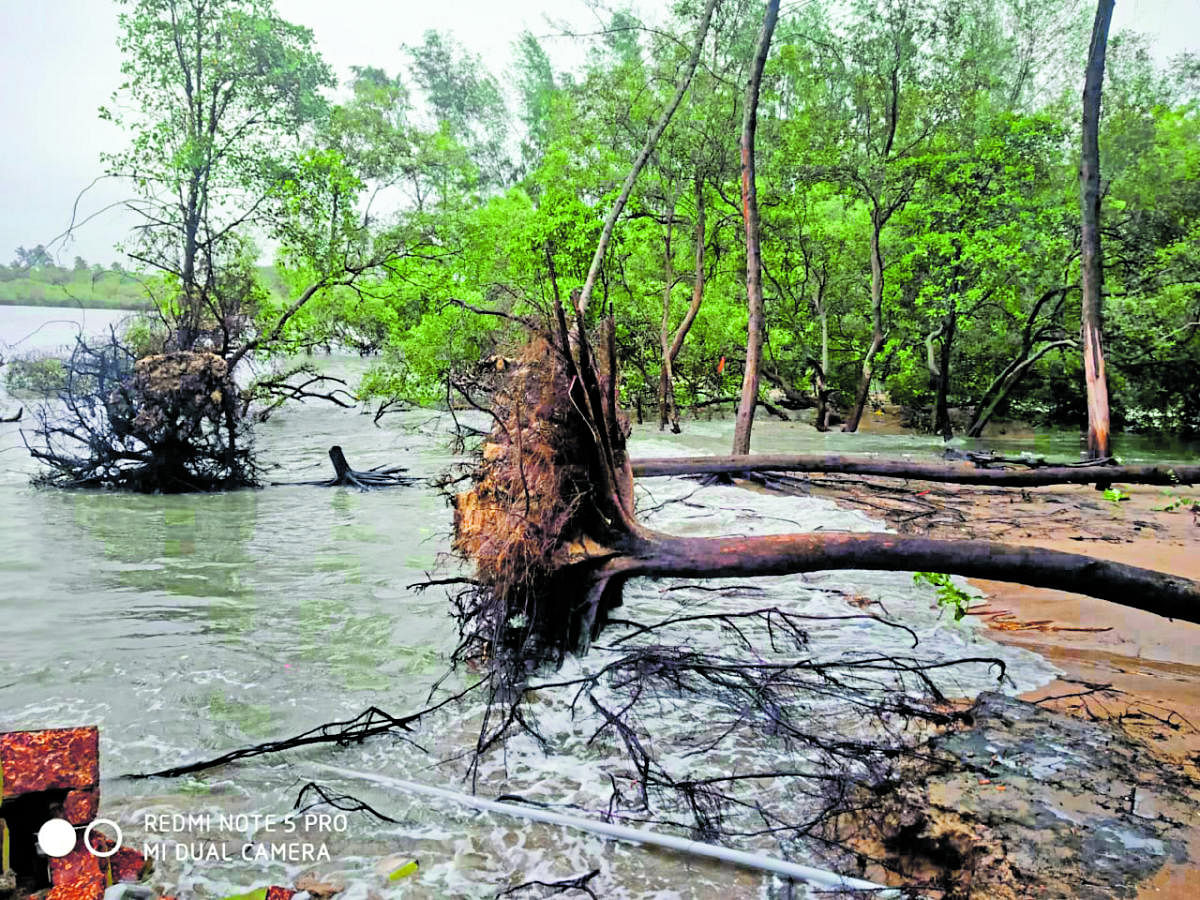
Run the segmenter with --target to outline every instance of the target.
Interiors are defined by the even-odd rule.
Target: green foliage
[[[974,598],[953,583],[950,576],[941,573],[925,572],[916,572],[913,577],[914,585],[927,584],[937,589],[938,604],[942,606],[952,607],[955,621],[961,620],[966,614],[970,604]]]
[[[46,397],[56,395],[66,387],[67,374],[64,359],[52,356],[29,356],[9,360],[4,370],[5,386],[12,395],[26,394]]]
[[[1194,497],[1181,496],[1169,489],[1163,489],[1162,493],[1166,496],[1167,501],[1164,505],[1153,507],[1154,511],[1160,511],[1173,512],[1180,509],[1192,508],[1193,510],[1200,509],[1200,500]]]
[[[131,245],[158,278],[54,267],[44,248],[19,248],[13,266],[0,268],[0,299],[56,303],[67,296],[109,298],[118,282],[127,294],[150,295],[175,328],[260,336],[287,319],[270,351],[286,354],[324,346],[375,356],[357,392],[364,397],[444,404],[453,377],[504,357],[525,336],[520,317],[542,318],[581,286],[606,213],[646,135],[673,91],[696,9],[680,4],[664,27],[644,30],[627,10],[613,11],[610,28],[579,49],[574,73],[556,72],[537,38],[524,33],[513,48],[514,108],[480,58],[445,34],[430,31],[406,46],[395,71],[360,66],[332,106],[331,76],[306,29],[281,20],[269,0],[214,0],[201,6],[173,6],[170,0],[123,0],[124,83],[110,117],[130,131],[130,147],[109,159],[110,171],[132,177],[149,225]],[[817,3],[785,8],[764,76],[757,143],[767,327],[764,368],[790,403],[826,387],[835,407],[849,406],[872,338],[872,237],[878,238],[884,344],[873,363],[874,384],[934,427],[943,406],[977,422],[1009,414],[1069,424],[1084,419],[1078,346],[1078,84],[1090,20],[1059,0],[856,0],[835,13]],[[590,315],[614,311],[623,402],[638,408],[657,405],[663,353],[691,300],[700,216],[703,209],[703,303],[671,368],[679,406],[730,399],[738,390],[746,338],[745,267],[737,145],[743,72],[756,38],[756,16],[719,12],[693,84],[633,191],[606,258]],[[1194,59],[1157,69],[1143,41],[1114,35],[1104,102],[1106,337],[1115,421],[1126,428],[1200,429],[1200,113]],[[261,271],[252,239],[276,248],[274,271]],[[188,42],[182,63],[172,43],[177,32]],[[179,239],[195,226],[195,246]],[[162,337],[137,334],[140,347]],[[190,71],[195,50],[204,73]]]
[[[208,332],[219,331],[224,354],[231,338],[245,327],[259,293],[248,281],[256,254],[251,248],[252,229],[278,239],[289,221],[288,177],[308,151],[304,142],[329,111],[321,90],[334,84],[331,72],[314,49],[311,31],[279,18],[270,0],[210,0],[202,4],[181,4],[171,0],[122,0],[120,17],[123,84],[100,115],[122,127],[130,137],[126,150],[105,156],[109,174],[130,179],[139,200],[129,206],[146,219],[127,248],[142,265],[161,275],[153,301],[172,324],[175,343],[188,348]]]
[[[429,109],[438,124],[448,126],[452,133],[485,141],[478,149],[488,152],[504,117],[504,103],[498,82],[481,63],[479,57],[461,48],[451,36],[432,30],[424,32],[422,44],[406,47],[411,58],[413,76],[424,92]]]
[[[1111,502],[1115,505],[1131,499],[1129,495],[1118,488],[1114,487],[1108,487],[1103,492],[1103,498],[1107,501]]]
[[[879,230],[885,344],[874,365],[876,384],[932,425],[939,404],[979,420],[1012,413],[1042,421],[1081,422],[1078,298],[1077,68],[1063,62],[1086,49],[1087,18],[1051,0],[1015,6],[1000,0],[859,0],[838,17],[813,4],[786,11],[764,78],[758,142],[767,314],[766,370],[793,396],[812,395],[822,380],[836,405],[849,405],[871,337],[871,236]],[[293,323],[294,340],[332,342],[380,355],[361,386],[364,394],[444,403],[448,378],[505,351],[521,332],[507,317],[479,315],[472,307],[512,316],[541,315],[581,285],[606,210],[673,85],[692,21],[682,7],[670,29],[643,32],[627,12],[614,12],[614,30],[593,41],[576,76],[555,72],[536,38],[524,34],[515,47],[516,115],[510,118],[492,76],[470,53],[436,32],[407,49],[411,65],[405,78],[357,69],[351,100],[332,112],[329,143],[368,185],[402,186],[408,198],[394,219],[412,251],[365,290],[329,291]],[[634,190],[603,267],[596,308],[614,310],[625,403],[656,405],[664,334],[672,335],[690,301],[699,206],[706,210],[703,304],[672,367],[676,401],[683,406],[736,394],[745,339],[745,276],[735,136],[740,118],[741,84],[710,73],[743,69],[755,39],[754,17],[719,17],[700,73]],[[1159,72],[1137,41],[1115,42],[1105,117],[1106,245],[1112,253],[1106,314],[1114,414],[1126,427],[1200,428],[1199,184],[1200,115],[1188,66]],[[504,157],[520,141],[519,166]]]
[[[122,332],[122,341],[130,350],[136,359],[163,352],[169,336],[161,320],[149,315],[137,315],[129,319],[124,325]]]

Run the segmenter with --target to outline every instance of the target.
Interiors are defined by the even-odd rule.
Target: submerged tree
[[[226,489],[254,484],[257,480],[249,432],[238,410],[239,398],[226,361],[214,353],[179,350],[139,358],[111,332],[106,342],[92,345],[80,338],[65,367],[65,383],[55,404],[43,404],[35,410],[34,444],[29,452],[50,469],[39,481],[62,487],[112,487],[138,491],[184,492]]]
[[[140,361],[114,337],[98,350],[81,343],[70,363],[71,375],[62,404],[41,409],[33,454],[52,466],[51,482],[156,490],[215,489],[256,483],[245,416],[253,399],[328,395],[305,390],[324,377],[306,370],[306,386],[287,382],[297,369],[239,388],[235,376],[243,359],[287,349],[289,324],[306,304],[325,291],[354,285],[401,254],[405,236],[397,230],[377,232],[358,208],[366,177],[373,177],[375,160],[346,135],[358,122],[331,116],[320,90],[333,85],[333,76],[314,48],[310,30],[281,20],[269,0],[125,0],[121,17],[124,84],[114,98],[124,101],[119,113],[101,112],[133,134],[128,149],[107,157],[110,174],[125,178],[138,196],[127,205],[142,218],[125,251],[150,274],[145,281],[161,325],[159,340]],[[279,282],[272,293],[258,270],[257,238],[276,241]]]

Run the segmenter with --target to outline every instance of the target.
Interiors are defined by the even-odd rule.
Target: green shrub
[[[160,320],[144,314],[130,317],[123,326],[123,342],[137,358],[163,353],[168,335],[167,329]]]
[[[6,387],[11,394],[25,393],[46,396],[54,395],[66,388],[66,369],[64,360],[50,356],[31,356],[12,360],[6,366],[4,374]]]
[[[916,572],[913,577],[914,584],[928,584],[936,588],[939,605],[953,607],[955,621],[961,620],[965,615],[973,597],[954,584],[949,576],[943,573],[923,572]]]

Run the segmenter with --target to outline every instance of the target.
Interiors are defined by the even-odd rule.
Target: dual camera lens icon
[[[38,831],[37,842],[40,849],[47,856],[57,858],[66,857],[77,845],[77,837],[75,827],[63,818],[54,818],[45,822]],[[121,846],[123,835],[117,823],[109,819],[97,818],[86,826],[83,833],[83,843],[88,852],[94,857],[105,858],[113,856]],[[92,833],[98,826],[106,826],[116,833],[110,850],[97,850],[91,842]]]

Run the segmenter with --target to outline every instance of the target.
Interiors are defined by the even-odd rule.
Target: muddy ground
[[[1029,648],[1049,659],[1064,672],[1059,679],[1023,697],[1044,709],[1062,711],[1131,741],[1158,774],[1168,778],[1158,792],[1163,799],[1185,801],[1175,834],[1184,841],[1186,851],[1163,854],[1165,861],[1133,891],[1113,895],[1193,900],[1200,895],[1200,820],[1190,802],[1200,798],[1200,627],[1079,595],[977,579],[972,582],[987,597],[969,610],[988,625],[995,639]],[[880,516],[900,532],[943,538],[980,538],[1080,553],[1200,579],[1200,502],[1200,488],[1117,485],[1124,499],[1110,499],[1090,486],[1066,486],[1022,490],[981,488],[889,479],[826,476],[795,480],[805,490]],[[962,785],[949,782],[931,786],[934,792],[959,798]],[[989,809],[1011,801],[996,792]],[[1045,840],[1058,841],[1054,830],[1047,830]]]

